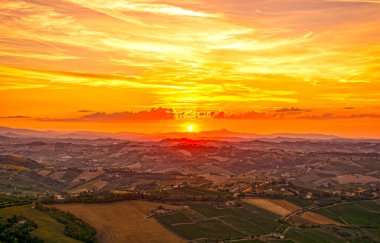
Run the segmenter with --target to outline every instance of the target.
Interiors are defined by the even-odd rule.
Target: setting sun
[[[188,124],[187,129],[189,132],[194,132],[195,128],[194,125],[189,125]]]

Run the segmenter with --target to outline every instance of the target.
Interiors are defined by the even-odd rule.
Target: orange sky
[[[182,131],[185,124],[194,124],[197,130],[227,129],[243,132],[270,133],[276,132],[327,133],[348,136],[380,137],[380,81],[380,0],[374,0],[197,0],[180,1],[168,0],[27,0],[1,0],[0,8],[0,126],[8,126],[40,129],[154,132],[165,131]]]

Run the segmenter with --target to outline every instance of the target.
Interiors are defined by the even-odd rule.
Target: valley
[[[326,242],[355,242],[362,240],[379,241],[379,226],[380,153],[380,142],[376,140],[324,139],[320,140],[290,138],[236,141],[177,139],[165,139],[158,141],[134,141],[111,138],[97,138],[93,139],[30,137],[19,136],[7,137],[3,134],[0,138],[0,182],[1,202],[0,217],[6,218],[17,212],[34,221],[40,227],[31,233],[49,243],[43,232],[61,237],[63,242],[90,241],[94,239],[99,242],[279,242],[318,242],[322,239]],[[68,232],[69,227],[82,228],[87,232],[85,236],[77,235],[78,230]],[[46,224],[49,220],[56,223]]]

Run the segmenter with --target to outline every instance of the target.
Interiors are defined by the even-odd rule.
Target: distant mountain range
[[[263,135],[252,133],[239,133],[230,131],[226,129],[206,131],[196,132],[198,133],[182,132],[175,132],[161,133],[147,134],[123,132],[111,133],[87,131],[56,131],[50,130],[42,131],[26,129],[20,129],[0,126],[0,136],[12,138],[25,138],[29,137],[52,138],[92,139],[108,138],[128,140],[147,141],[157,141],[165,139],[186,138],[196,140],[214,140],[237,141],[252,140],[256,139],[265,140],[288,141],[299,140],[319,140],[340,139],[344,139],[335,135],[315,134],[304,134],[282,133]]]
[[[280,133],[270,134],[264,135],[252,133],[242,133],[232,132],[226,129],[222,129],[220,130],[203,131],[196,133],[189,133],[177,132],[163,133],[153,134],[154,137],[169,138],[183,138],[198,139],[229,140],[227,141],[235,140],[239,141],[243,140],[262,139],[279,139],[283,138],[292,139],[313,139],[317,140],[336,139],[341,138],[333,135],[315,134],[302,134]]]

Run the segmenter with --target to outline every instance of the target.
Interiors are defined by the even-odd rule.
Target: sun
[[[194,132],[195,128],[195,126],[193,125],[188,125],[187,128],[188,132]]]

